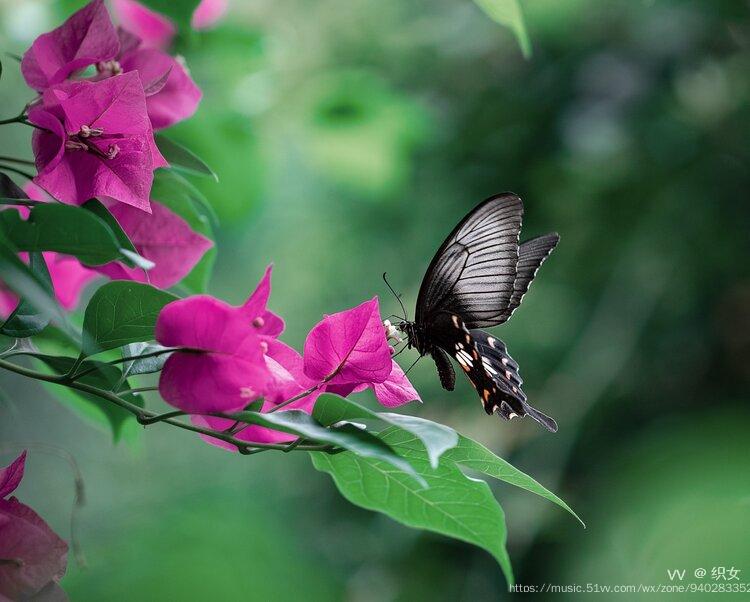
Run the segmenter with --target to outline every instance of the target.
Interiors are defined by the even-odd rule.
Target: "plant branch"
[[[25,377],[59,385],[93,395],[116,405],[134,415],[140,424],[146,426],[156,422],[165,423],[186,430],[215,438],[235,446],[240,453],[247,454],[268,450],[284,450],[290,446],[287,444],[259,443],[244,441],[224,432],[198,426],[178,420],[183,414],[170,413],[160,415],[154,412],[142,408],[124,399],[112,392],[84,383],[72,380],[66,375],[52,375],[36,371],[5,360],[0,359],[0,367]],[[300,445],[295,448],[302,451],[332,451],[336,449],[330,445],[312,444],[310,445]],[[215,414],[221,417],[232,416],[228,415]]]

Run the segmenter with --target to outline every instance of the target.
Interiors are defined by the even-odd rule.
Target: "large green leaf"
[[[484,446],[477,442],[464,436],[460,436],[459,444],[446,452],[445,458],[472,470],[485,474],[536,494],[564,508],[585,526],[579,516],[559,497],[544,487],[531,477],[513,466],[505,460],[497,456]]]
[[[506,532],[504,512],[493,496],[487,483],[465,476],[454,463],[442,460],[437,469],[432,469],[422,443],[410,433],[392,427],[381,433],[381,438],[408,461],[427,482],[428,488],[417,487],[414,481],[405,474],[380,461],[348,452],[332,455],[317,452],[311,453],[314,467],[330,474],[343,496],[354,504],[383,513],[406,525],[428,530],[471,543],[485,549],[496,559],[503,571],[509,584],[513,584],[513,575],[509,557],[505,548]]]
[[[19,251],[54,251],[74,256],[87,265],[101,265],[119,259],[133,266],[132,258],[122,252],[121,245],[107,224],[100,217],[83,208],[56,203],[42,203],[32,207],[28,219],[23,220],[17,210],[7,210],[0,212],[0,227],[14,247]]]
[[[115,441],[119,440],[124,426],[127,422],[135,419],[130,413],[116,405],[95,395],[60,386],[50,384],[47,388],[53,395],[86,419],[100,425],[107,424],[111,428]],[[77,369],[79,373],[95,368],[97,369],[77,379],[76,381],[109,391],[114,390],[118,385],[127,388],[127,381],[123,380],[121,370],[115,366],[90,360],[84,360]],[[56,374],[67,374],[76,362],[75,358],[35,354],[32,356]],[[122,397],[133,404],[143,407],[142,397],[128,393]]]
[[[392,413],[380,413],[374,412],[348,399],[330,393],[322,395],[317,401],[312,416],[323,425],[330,425],[342,421],[376,419],[398,427],[418,437],[425,446],[431,465],[436,468],[442,453],[458,444],[458,434],[451,428],[428,420],[412,416]]]
[[[33,336],[41,332],[47,325],[50,319],[49,314],[39,310],[30,302],[22,297],[17,306],[0,329],[0,333],[10,337],[24,338]],[[51,279],[42,253],[34,252],[29,254],[29,269],[36,274],[50,296],[54,295]]]
[[[156,320],[161,309],[167,304],[177,299],[174,295],[146,284],[128,281],[112,281],[102,286],[94,293],[85,310],[83,327],[84,335],[82,355],[89,355],[131,343],[153,340]]]
[[[525,58],[530,58],[532,50],[530,41],[521,9],[520,0],[475,0],[476,4],[492,19],[498,23],[507,27],[515,34],[522,52]]]
[[[391,465],[417,482],[420,487],[427,486],[423,478],[414,470],[406,460],[393,452],[391,448],[380,439],[367,431],[350,425],[344,425],[340,428],[328,428],[321,425],[308,414],[299,410],[290,410],[271,413],[243,412],[236,415],[240,421],[290,433],[309,440],[338,446],[348,450],[360,457],[378,460]]]
[[[182,171],[188,174],[202,176],[211,177],[218,182],[218,178],[215,172],[201,159],[194,153],[186,147],[162,134],[158,134],[155,138],[158,147],[163,156],[169,163],[171,168]]]

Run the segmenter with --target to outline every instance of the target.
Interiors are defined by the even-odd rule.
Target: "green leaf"
[[[335,445],[351,451],[359,457],[375,459],[391,465],[415,481],[421,486],[426,486],[425,481],[415,471],[406,460],[394,453],[392,449],[380,439],[367,431],[348,425],[343,428],[327,428],[319,424],[308,414],[299,410],[290,410],[271,413],[242,412],[232,416],[240,421],[290,433],[300,437],[322,443]]]
[[[123,256],[123,262],[132,267],[137,267],[147,270],[152,269],[156,264],[138,254],[137,250],[132,242],[119,223],[104,205],[98,199],[91,199],[82,205],[83,208],[91,212],[102,220],[108,227],[120,245],[120,252]]]
[[[176,296],[146,284],[128,281],[112,281],[102,286],[96,291],[86,307],[83,326],[84,336],[82,355],[86,356],[131,343],[153,340],[155,324],[159,313],[165,305],[177,299]]]
[[[219,222],[218,217],[212,205],[201,191],[191,182],[175,170],[160,168],[155,173],[152,189],[151,198],[160,202],[167,203],[170,198],[184,198],[189,200],[193,205],[196,213],[200,218],[202,222],[210,221],[213,226],[217,226]]]
[[[218,178],[214,171],[200,158],[187,148],[162,134],[156,134],[155,139],[158,147],[164,157],[169,163],[172,168],[193,175],[212,177],[218,183]]]
[[[412,416],[392,413],[380,413],[374,412],[348,399],[330,393],[321,395],[314,406],[313,416],[320,424],[329,425],[342,421],[376,419],[398,427],[418,437],[424,445],[433,468],[437,467],[441,454],[458,444],[458,434],[451,428],[428,420]]]
[[[127,376],[159,372],[171,353],[170,349],[157,344],[141,342],[137,343],[131,343],[122,347],[122,358],[137,358],[123,362],[122,367],[123,373]],[[156,356],[152,354],[164,351]]]
[[[0,329],[0,334],[13,337],[22,338],[30,337],[40,333],[48,324],[51,317],[47,313],[37,310],[35,306],[22,297],[17,306]],[[29,253],[29,269],[36,274],[50,296],[54,296],[54,291],[49,272],[42,254],[38,252]]]
[[[116,405],[95,395],[48,383],[47,389],[57,398],[86,419],[100,425],[105,424],[111,428],[114,440],[118,441],[122,433],[122,429],[127,422],[135,419],[130,413]],[[85,360],[80,365],[77,371],[82,372],[91,368],[97,369],[77,379],[76,381],[109,391],[114,390],[118,385],[127,387],[127,382],[122,379],[122,373],[120,369],[112,365],[91,360]],[[49,368],[51,372],[59,375],[68,373],[76,362],[75,358],[34,354],[35,359]],[[144,407],[142,397],[128,393],[122,397],[131,403]]]
[[[484,446],[477,442],[462,435],[457,446],[447,452],[445,458],[472,470],[482,473],[538,495],[558,505],[570,513],[585,527],[584,523],[576,513],[559,497],[544,487],[531,477],[513,466],[505,460],[497,456]]]
[[[55,203],[41,203],[32,207],[27,220],[23,220],[17,210],[0,211],[0,226],[9,240],[18,251],[53,251],[75,256],[85,265],[101,265],[119,259],[133,266],[132,261],[121,252],[121,245],[105,221],[90,211],[79,207]]]
[[[0,229],[0,272],[2,276],[3,283],[40,312],[55,319],[62,325],[70,330],[67,318],[49,289],[47,282],[18,258],[16,249],[11,246]]]
[[[521,9],[519,0],[475,0],[475,3],[494,21],[511,29],[516,37],[524,57],[527,59],[531,57],[532,50],[530,41]]]
[[[513,575],[509,557],[505,548],[506,530],[504,512],[493,496],[487,483],[466,477],[453,462],[442,461],[437,469],[432,469],[425,451],[420,441],[412,435],[399,429],[390,428],[380,434],[382,439],[407,459],[428,484],[428,488],[416,487],[414,481],[381,461],[347,452],[331,455],[319,452],[311,453],[313,464],[317,470],[329,473],[343,496],[351,502],[362,507],[383,513],[395,520],[409,526],[429,530],[476,545],[488,551],[495,558],[502,569],[509,584],[513,584]]]

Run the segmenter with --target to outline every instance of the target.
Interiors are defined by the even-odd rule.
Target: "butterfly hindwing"
[[[439,333],[434,342],[443,351],[455,359],[479,395],[486,414],[496,413],[507,421],[516,416],[529,416],[554,433],[557,429],[557,424],[553,419],[532,407],[522,389],[523,382],[518,371],[518,365],[510,356],[504,343],[499,339],[480,329],[469,330],[458,314],[442,313],[437,315],[431,325],[434,332]],[[436,359],[442,383],[446,368]]]

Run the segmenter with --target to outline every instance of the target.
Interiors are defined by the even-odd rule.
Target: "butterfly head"
[[[417,326],[414,322],[407,320],[403,320],[398,324],[397,329],[405,335],[407,340],[407,348],[416,348],[423,356],[421,345],[421,338],[419,335],[419,330]]]

